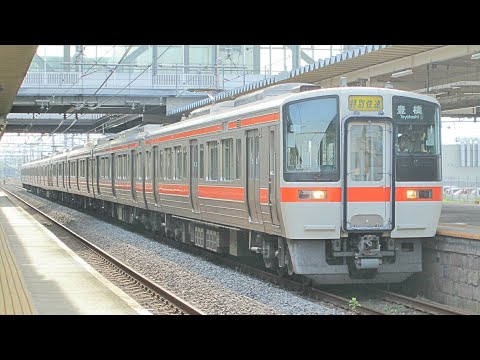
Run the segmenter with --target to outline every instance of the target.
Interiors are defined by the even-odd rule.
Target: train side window
[[[241,160],[242,156],[241,149],[241,139],[236,139],[236,179],[240,179],[241,177],[241,164],[242,164]]]
[[[110,179],[111,178],[111,174],[110,170],[111,170],[110,162],[110,158],[108,157],[106,157],[105,160],[105,167],[106,165],[105,172],[105,177],[106,179]]]
[[[151,179],[152,173],[151,175],[152,169],[152,155],[151,151],[146,151],[146,169],[145,174],[146,172],[145,180],[151,180]]]
[[[217,181],[218,179],[218,145],[217,141],[213,141],[211,142],[207,142],[208,156],[208,178],[207,180],[213,181]]]
[[[175,166],[174,179],[181,179],[182,177],[182,172],[183,168],[182,163],[182,157],[181,148],[179,145],[178,147],[174,147],[175,157]]]
[[[123,160],[122,162],[123,156],[121,155],[117,155],[116,160],[116,169],[117,167],[116,179],[119,180],[123,179]]]
[[[158,179],[160,180],[164,180],[164,172],[165,174],[164,167],[164,151],[162,150],[160,150],[159,154],[159,158],[158,175]]]
[[[188,175],[187,170],[187,148],[185,145],[183,148],[183,179],[187,179]]]
[[[167,148],[166,150],[165,148],[166,166],[166,179],[170,180],[172,179],[173,167],[172,154],[172,150],[171,148]]]
[[[136,179],[137,181],[141,181],[142,179],[142,170],[141,166],[142,162],[142,154],[143,153],[140,152],[136,153],[136,161],[135,166],[136,164]]]
[[[233,157],[233,139],[225,139],[227,140],[222,140],[222,180],[227,181],[231,181],[232,179]]]
[[[199,163],[199,178],[203,179],[205,178],[204,169],[204,145],[202,144],[200,144],[200,148]]]

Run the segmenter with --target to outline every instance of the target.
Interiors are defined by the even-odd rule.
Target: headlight
[[[406,194],[407,199],[413,199],[417,198],[417,191],[415,190],[408,190],[407,189]]]
[[[312,194],[313,199],[322,200],[326,198],[326,191],[321,190],[319,191],[313,191]]]
[[[432,189],[419,189],[415,190],[411,189],[412,190],[406,190],[406,198],[409,199],[432,199]]]
[[[304,200],[309,199],[319,200],[323,200],[327,198],[327,191],[325,190],[318,190],[314,191],[310,190],[299,190],[298,193],[298,199]]]

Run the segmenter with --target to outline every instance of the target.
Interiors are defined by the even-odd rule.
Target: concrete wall
[[[480,314],[480,241],[442,236],[438,236],[434,239],[423,240],[423,271],[407,280],[405,284],[405,288],[424,296],[428,299],[451,306],[461,308],[476,314]]]

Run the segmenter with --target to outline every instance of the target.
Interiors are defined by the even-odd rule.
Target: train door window
[[[123,155],[123,178],[124,180],[128,180],[129,178],[129,156],[130,155],[127,154]]]
[[[200,146],[199,163],[199,178],[203,179],[205,178],[204,169],[204,146],[202,143]]]
[[[158,180],[164,180],[165,173],[164,166],[164,151],[162,150],[160,150],[159,154],[159,158],[158,175]]]
[[[260,145],[259,140],[259,136],[255,136],[255,179],[259,179],[260,177],[260,160],[259,151]]]
[[[188,177],[187,166],[187,148],[185,145],[183,148],[183,174],[182,178],[185,179]]]
[[[249,157],[248,162],[248,178],[251,180],[255,179],[254,178],[254,144],[253,140],[255,140],[251,137],[248,137],[247,140],[248,141],[247,144]]]
[[[233,157],[233,139],[225,139],[227,140],[222,140],[222,180],[225,181],[231,181],[232,179]]]
[[[75,160],[76,174],[76,180],[78,186],[79,169],[79,160]]]
[[[106,159],[107,165],[107,169],[106,174],[107,172],[107,178],[110,179],[111,179],[112,175],[111,166],[111,162],[110,157],[107,157]]]
[[[140,152],[139,151],[136,155],[136,178],[138,181],[142,181],[142,166],[141,168],[142,162],[142,153]]]
[[[218,179],[218,145],[217,141],[213,141],[211,142],[207,142],[208,160],[208,176],[207,180],[213,181],[217,181]]]
[[[166,150],[165,148],[166,166],[166,179],[170,180],[172,179],[173,169],[172,153],[172,149],[171,148],[167,148]]]
[[[123,160],[123,156],[121,155],[117,155],[116,162],[117,166],[117,170],[116,179],[119,180],[123,179]]]
[[[270,132],[269,146],[270,144],[269,159],[270,175],[276,175],[275,172],[275,132],[276,131],[272,130]]]
[[[152,178],[152,167],[153,169],[152,160],[152,152],[150,151],[146,151],[146,176],[145,180],[146,180],[150,181]]]
[[[182,157],[181,148],[179,145],[178,147],[174,147],[175,159],[175,164],[174,179],[181,179],[182,177],[182,172],[183,168],[182,163]]]
[[[242,156],[241,149],[241,139],[236,139],[236,179],[240,179],[241,177],[241,154]]]
[[[350,154],[351,158],[351,169],[354,169],[351,178],[354,181],[377,181],[383,179],[383,142],[383,127],[376,125],[353,125],[350,130],[351,134],[351,144],[356,146],[351,146]]]

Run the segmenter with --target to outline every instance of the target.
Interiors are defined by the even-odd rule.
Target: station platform
[[[58,238],[23,209],[14,205],[4,193],[0,191],[0,315],[34,315],[83,315],[92,314],[105,315],[150,314],[150,312],[142,308],[139,304],[117,287],[107,280],[66,246]]]
[[[476,240],[480,240],[480,226],[473,225],[461,223],[439,223],[436,235],[455,237]]]

